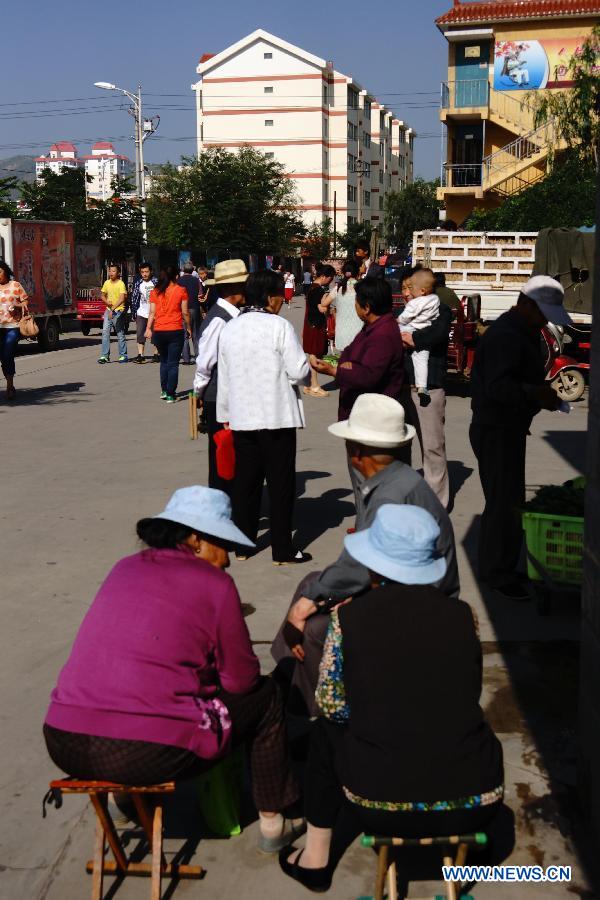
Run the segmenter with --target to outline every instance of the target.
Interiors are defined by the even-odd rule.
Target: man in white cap
[[[225,260],[216,265],[213,279],[203,282],[208,286],[213,286],[219,298],[210,309],[199,330],[196,370],[193,385],[195,394],[203,404],[204,418],[208,435],[209,486],[230,493],[230,483],[219,477],[216,464],[216,445],[213,437],[223,426],[217,422],[216,411],[218,378],[217,368],[219,344],[222,331],[227,323],[238,316],[245,297],[245,283],[249,275],[245,264],[241,259]]]
[[[400,450],[413,440],[416,432],[414,427],[405,423],[404,409],[395,399],[381,394],[362,394],[356,400],[348,418],[329,426],[330,433],[345,440],[350,463],[362,476],[357,498],[356,531],[371,527],[377,511],[384,504],[409,504],[420,507],[430,512],[440,527],[438,552],[446,561],[446,573],[437,585],[452,599],[459,596],[459,580],[453,529],[449,516],[432,490],[421,476],[409,466],[399,460]],[[320,572],[308,577],[301,583],[284,624],[272,645],[272,655],[278,663],[292,653],[297,661],[292,679],[293,687],[302,697],[310,715],[318,715],[314,697],[323,645],[332,607],[349,597],[362,593],[371,587],[370,572],[343,550],[337,561]]]
[[[484,334],[477,349],[471,376],[473,418],[470,430],[470,441],[477,460],[485,502],[479,541],[479,578],[504,597],[516,600],[527,600],[530,596],[523,576],[517,572],[522,545],[521,509],[525,499],[525,464],[526,438],[533,418],[541,409],[556,410],[560,403],[558,395],[546,381],[540,346],[540,330],[547,322],[564,326],[572,323],[563,305],[564,291],[560,283],[546,275],[538,275],[531,278],[522,289],[516,305],[497,319]]]

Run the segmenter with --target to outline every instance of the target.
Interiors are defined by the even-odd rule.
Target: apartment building
[[[105,141],[98,141],[91,147],[91,154],[84,157],[85,171],[88,177],[86,185],[87,196],[92,199],[99,200],[106,200],[113,195],[112,182],[117,177],[124,177],[129,160],[125,156],[117,154],[112,143]]]
[[[445,202],[447,217],[460,224],[475,207],[492,208],[545,176],[550,146],[560,149],[560,137],[552,123],[536,127],[532,108],[526,97],[532,92],[570,89],[568,63],[600,17],[600,2],[596,0],[493,0],[489,2],[465,2],[454,0],[454,6],[435,21],[448,43],[448,80],[442,86],[441,120],[446,126],[446,157],[442,164],[441,181],[438,197]]]
[[[79,159],[77,147],[72,143],[68,141],[58,141],[51,146],[46,156],[40,156],[35,159],[36,179],[38,182],[43,180],[43,170],[48,169],[55,174],[60,174],[66,170],[79,168],[83,162]]]
[[[335,217],[337,230],[344,231],[349,223],[368,221],[377,229],[382,225],[386,193],[399,188],[412,180],[414,133],[352,77],[335,70],[335,65],[260,29],[216,54],[203,54],[197,68],[199,79],[192,87],[196,95],[198,155],[211,146],[225,147],[234,152],[243,146],[251,146],[281,163],[296,186],[300,210],[307,225]],[[400,153],[401,133],[405,137]]]

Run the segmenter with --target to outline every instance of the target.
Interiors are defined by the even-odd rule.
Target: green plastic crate
[[[525,532],[528,555],[534,558],[555,582],[563,584],[580,585],[582,581],[584,538],[584,517],[574,517],[528,512],[523,512],[523,527]],[[530,579],[538,581],[544,580],[542,574],[535,566],[532,560],[528,558],[528,575]]]

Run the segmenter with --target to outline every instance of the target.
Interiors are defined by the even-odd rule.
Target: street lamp
[[[135,152],[136,160],[135,164],[136,192],[139,197],[142,215],[143,242],[147,242],[146,213],[146,201],[145,174],[143,155],[143,144],[146,139],[157,130],[160,120],[159,115],[147,120],[142,118],[142,100],[141,85],[138,85],[137,93],[133,93],[108,82],[99,81],[93,84],[96,88],[118,92],[128,97],[134,106],[127,111],[134,117],[135,125]]]

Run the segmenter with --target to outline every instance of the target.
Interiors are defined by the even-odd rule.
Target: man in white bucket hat
[[[216,461],[216,445],[213,437],[223,426],[217,422],[216,412],[218,379],[217,363],[220,339],[223,329],[227,323],[238,316],[245,299],[245,284],[249,275],[245,263],[240,259],[222,261],[216,265],[213,279],[203,282],[209,286],[213,286],[219,298],[211,308],[201,325],[199,332],[196,371],[193,385],[196,396],[202,404],[208,437],[209,486],[230,493],[231,484],[218,476]]]
[[[546,381],[540,346],[540,329],[549,322],[562,327],[572,322],[563,305],[564,291],[561,284],[547,275],[536,275],[523,286],[516,305],[498,318],[483,336],[477,350],[471,375],[473,417],[470,432],[470,441],[478,463],[480,479],[485,499],[479,542],[479,578],[508,600],[528,600],[530,596],[524,577],[517,572],[523,541],[521,511],[525,498],[525,467],[526,437],[533,419],[542,409],[557,410],[560,402],[558,395]]]
[[[423,508],[432,514],[440,529],[438,552],[446,562],[446,570],[438,585],[449,597],[458,598],[459,580],[453,529],[449,516],[431,489],[420,475],[398,458],[401,449],[415,437],[415,427],[405,423],[404,408],[395,399],[379,394],[362,394],[356,400],[348,419],[328,426],[330,433],[345,440],[350,463],[360,473],[362,481],[358,493],[356,530],[361,531],[371,526],[380,507],[385,504],[409,504]],[[367,569],[343,550],[337,561],[323,570],[304,579],[297,591],[286,621],[273,643],[271,651],[277,663],[292,654],[297,660],[292,680],[295,689],[300,692],[310,715],[318,714],[314,698],[320,660],[331,608],[344,599],[363,592],[370,587],[370,577]]]

